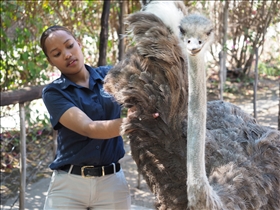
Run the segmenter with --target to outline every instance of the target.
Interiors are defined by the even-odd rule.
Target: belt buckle
[[[87,168],[94,168],[94,166],[84,166],[82,167],[81,168],[81,173],[82,177],[86,178],[87,177],[93,177],[88,175],[86,177],[84,174],[84,169]]]

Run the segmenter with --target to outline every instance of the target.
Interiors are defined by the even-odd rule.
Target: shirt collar
[[[87,65],[85,65],[86,69],[89,71],[91,79],[90,82],[90,86],[93,85],[95,85],[98,81],[102,81],[103,83],[103,79],[98,71],[98,68],[93,68]],[[61,74],[60,78],[59,78],[53,82],[55,83],[59,83],[61,87],[61,89],[65,89],[71,85],[74,86],[78,87],[77,84],[76,84],[70,80],[66,77],[64,76],[66,75]]]

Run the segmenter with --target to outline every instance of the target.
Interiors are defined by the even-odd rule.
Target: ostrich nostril
[[[190,39],[189,41],[188,39],[188,43],[191,43]]]
[[[202,41],[199,41],[199,44],[202,44]]]

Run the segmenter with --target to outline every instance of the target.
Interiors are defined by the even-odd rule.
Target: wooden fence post
[[[20,194],[19,209],[25,209],[25,200],[26,182],[26,133],[25,118],[25,114],[24,103],[19,103],[19,107],[20,123],[20,177]]]

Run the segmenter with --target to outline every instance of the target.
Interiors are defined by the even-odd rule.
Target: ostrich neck
[[[188,56],[188,62],[189,92],[188,116],[187,149],[187,166],[188,182],[193,183],[202,182],[206,180],[205,163],[205,153],[204,155],[205,147],[206,119],[206,109],[207,105],[206,92],[206,80],[205,65],[204,56],[202,52],[195,56]]]

